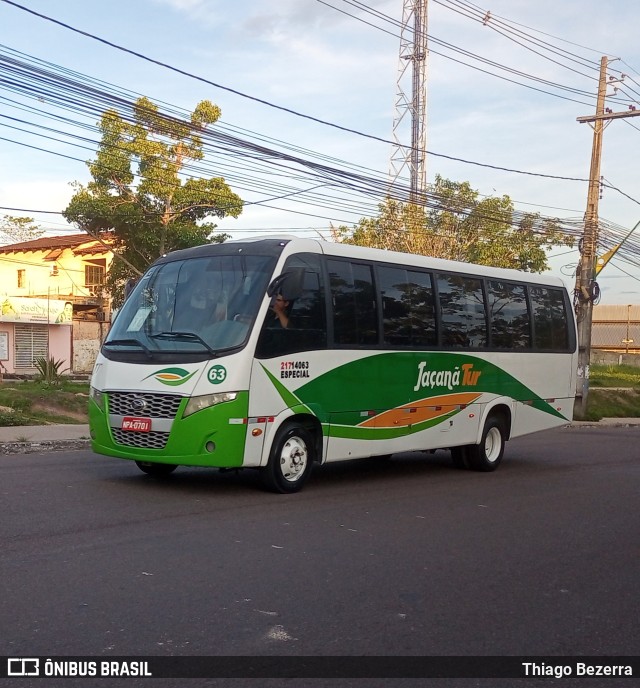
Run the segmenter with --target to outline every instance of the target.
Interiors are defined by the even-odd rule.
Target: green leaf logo
[[[167,368],[156,371],[143,379],[148,379],[149,377],[153,377],[160,383],[170,386],[177,386],[185,383],[195,375],[197,371],[190,372],[181,368]]]

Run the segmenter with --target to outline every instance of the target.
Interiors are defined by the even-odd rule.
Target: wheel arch
[[[488,419],[494,417],[500,419],[503,425],[505,432],[505,441],[510,439],[513,417],[511,401],[506,398],[502,398],[496,400],[486,408],[482,421],[479,426],[478,442],[480,442],[484,428]]]
[[[286,415],[282,415],[273,425],[272,431],[266,439],[264,443],[260,465],[264,466],[267,464],[272,447],[282,427],[289,425],[298,425],[302,427],[310,433],[314,439],[314,448],[315,452],[314,461],[321,464],[323,460],[323,436],[321,423],[316,416],[308,413],[301,412],[295,413],[296,412]]]

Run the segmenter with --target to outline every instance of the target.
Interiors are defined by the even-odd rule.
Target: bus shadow
[[[316,467],[312,476],[313,483],[321,482],[332,483],[336,481],[354,480],[353,481],[381,479],[411,479],[419,475],[440,474],[454,472],[450,453],[447,449],[434,452],[406,452],[385,456],[364,458],[331,463]]]
[[[424,476],[431,477],[466,474],[470,472],[454,469],[450,453],[447,449],[434,452],[407,452],[386,456],[347,460],[314,467],[311,475],[303,490],[305,494],[308,490],[331,488],[337,485],[345,487],[381,482],[411,481]],[[108,481],[129,486],[136,489],[142,487],[175,494],[182,492],[228,495],[246,492],[264,491],[259,469],[226,469],[191,467],[179,467],[167,477],[159,478],[143,474],[134,464],[130,466],[119,461],[113,464],[108,463]],[[120,467],[115,475],[114,466]]]

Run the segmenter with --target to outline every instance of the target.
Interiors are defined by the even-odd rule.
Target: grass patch
[[[16,413],[0,411],[0,427],[14,427],[18,426],[29,425],[29,417],[19,412]]]
[[[590,368],[590,387],[595,387],[604,388],[611,387],[640,388],[640,367],[628,365],[592,365]]]
[[[5,381],[0,384],[0,407],[5,407],[5,410],[0,410],[0,426],[41,425],[55,423],[88,423],[88,401],[89,385],[85,383],[75,383],[63,380],[59,385],[52,386],[46,383],[34,381]]]
[[[589,391],[587,406],[586,420],[596,421],[602,418],[635,418],[640,417],[640,390],[635,389],[625,390],[618,390],[592,387]]]
[[[600,365],[590,366],[589,393],[587,407],[586,420],[599,420],[603,418],[623,418],[640,417],[640,367],[628,365]]]

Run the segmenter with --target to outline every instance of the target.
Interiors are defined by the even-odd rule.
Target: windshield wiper
[[[106,346],[115,345],[136,345],[143,349],[145,353],[149,359],[153,359],[154,355],[152,351],[139,340],[134,338],[126,338],[124,339],[116,339],[107,341],[103,344]]]
[[[150,335],[151,338],[158,339],[192,340],[198,342],[214,357],[218,357],[218,352],[211,348],[208,343],[197,334],[192,332],[182,331],[166,331]]]

